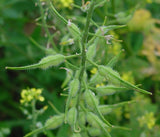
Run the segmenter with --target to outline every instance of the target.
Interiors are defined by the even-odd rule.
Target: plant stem
[[[32,117],[32,123],[33,124],[32,127],[33,125],[32,130],[33,132],[36,128],[37,115],[36,110],[36,102],[35,98],[32,102],[32,115],[33,119]],[[37,137],[37,134],[34,134],[33,137]]]
[[[81,44],[82,46],[82,53],[81,68],[82,66],[80,74],[80,78],[79,78],[81,82],[85,69],[86,59],[86,46],[87,40],[89,29],[89,27],[92,16],[94,8],[94,0],[92,0],[91,3],[87,16],[87,18],[85,27],[84,31],[85,30],[83,35],[82,38]]]
[[[58,49],[55,44],[52,38],[50,37],[52,37],[47,27],[47,23],[46,22],[44,10],[42,6],[41,1],[39,0],[38,4],[39,2],[39,5],[42,18],[42,23],[44,27],[46,33],[49,38],[50,41],[52,45],[56,52],[58,52]]]
[[[113,14],[115,14],[115,0],[111,0],[112,10]]]

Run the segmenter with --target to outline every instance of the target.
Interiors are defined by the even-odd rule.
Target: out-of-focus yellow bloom
[[[30,89],[23,89],[21,93],[21,97],[20,102],[21,104],[25,104],[30,102],[35,99],[40,101],[43,102],[45,100],[43,96],[41,95],[42,91],[42,89],[38,89],[32,88]]]
[[[97,73],[97,68],[94,67],[90,72],[93,74]]]
[[[146,0],[147,3],[152,3],[152,0]]]
[[[154,20],[151,16],[151,14],[148,10],[144,9],[140,9],[138,10],[134,13],[134,14],[132,19],[128,22],[128,26],[131,31],[147,31],[151,29],[154,25]]]
[[[154,127],[156,120],[154,116],[154,113],[152,112],[148,112],[150,113],[147,113],[143,116],[138,118],[139,123],[142,128],[144,126],[147,125],[148,129],[152,129]]]
[[[96,87],[96,88],[102,86],[104,86],[104,83],[99,83],[101,84],[97,84]]]
[[[133,84],[135,84],[135,81],[131,71],[130,72],[126,72],[122,74],[122,79],[129,82]]]
[[[72,6],[73,2],[74,4],[74,0],[54,0],[56,1],[52,1],[60,8],[70,8],[71,10]]]

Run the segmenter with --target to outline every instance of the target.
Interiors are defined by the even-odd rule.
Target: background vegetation
[[[95,10],[93,19],[98,25],[102,23],[106,15],[108,17],[105,25],[114,24],[126,24],[128,27],[108,32],[117,39],[124,41],[122,42],[113,41],[108,45],[104,44],[106,41],[101,41],[105,47],[98,47],[96,57],[103,65],[112,57],[118,54],[123,49],[125,50],[121,56],[115,68],[121,75],[123,79],[132,83],[135,84],[141,83],[142,88],[153,93],[153,95],[151,96],[144,95],[133,92],[121,93],[111,96],[105,96],[101,101],[107,104],[112,104],[133,99],[137,102],[124,107],[117,108],[106,117],[115,125],[119,125],[132,128],[131,131],[112,130],[111,134],[116,137],[160,137],[160,52],[160,0],[133,0],[135,1],[125,0],[121,1],[117,0],[111,0],[105,3],[102,7]],[[37,89],[42,87],[43,91],[42,94],[46,101],[37,103],[37,108],[41,108],[44,106],[48,106],[45,112],[39,116],[38,121],[44,123],[47,118],[54,115],[56,113],[48,103],[49,100],[57,109],[62,112],[64,111],[66,97],[60,95],[63,91],[61,85],[66,75],[65,70],[61,70],[57,68],[52,68],[44,71],[40,70],[17,71],[5,70],[5,66],[21,66],[35,63],[47,54],[43,48],[51,48],[45,36],[45,32],[46,26],[44,26],[43,17],[47,23],[50,33],[53,34],[53,40],[57,47],[63,46],[65,39],[67,36],[66,26],[53,16],[49,12],[48,8],[44,6],[43,12],[40,9],[36,0],[1,0],[0,3],[0,86],[0,137],[21,137],[30,131],[31,125],[31,120],[23,113],[24,111],[20,103],[20,92],[28,87]],[[70,19],[81,27],[84,23],[86,14],[71,4],[72,3],[81,6],[81,0],[65,0],[54,0],[53,2],[60,13],[68,19]],[[50,137],[63,137],[68,135],[69,129],[68,125],[64,125],[56,130],[47,132],[45,136]],[[71,44],[69,48],[64,45],[64,50],[71,52],[76,51]],[[87,71],[90,76],[97,71],[93,68]],[[42,48],[36,45],[34,41],[40,44]],[[95,28],[93,26],[92,31],[94,32]],[[105,60],[100,59],[105,56]],[[105,55],[103,51],[105,48]]]

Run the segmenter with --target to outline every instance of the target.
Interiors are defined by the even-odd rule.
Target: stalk
[[[35,98],[32,102],[32,115],[33,119],[32,117],[32,122],[33,126],[32,124],[33,128],[32,126],[32,131],[36,130],[36,125],[37,117],[36,106],[36,102]],[[37,137],[37,136],[36,132],[33,136],[33,137]]]

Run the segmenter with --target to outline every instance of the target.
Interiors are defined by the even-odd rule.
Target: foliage
[[[0,87],[1,92],[0,103],[1,101],[0,110],[2,111],[0,127],[0,133],[3,136],[11,135],[22,136],[31,131],[28,135],[34,134],[34,136],[41,132],[40,136],[44,134],[49,137],[74,136],[102,136],[129,136],[138,137],[136,136],[159,137],[159,132],[159,73],[159,13],[159,0],[135,0],[134,2],[127,0],[123,2],[119,1],[110,0],[110,2],[97,0],[95,2],[95,8],[91,19],[90,9],[92,2],[80,1],[77,0],[73,1],[59,1],[55,0],[50,3],[46,0],[40,1],[25,1],[14,0],[6,1],[2,0],[0,4],[1,18],[0,16],[1,32],[0,41],[1,73],[0,82],[3,86]],[[14,67],[6,67],[9,69],[25,69],[30,67],[44,69],[44,71],[37,69],[35,70],[21,71],[4,70],[6,64],[9,66],[26,66],[22,68]],[[141,85],[135,85],[141,82],[142,88],[152,92],[153,96],[145,96],[138,93],[134,94],[132,90],[148,93],[140,88]],[[34,88],[28,88],[20,93],[20,90],[29,87],[43,88],[43,93],[36,92],[34,96],[32,91],[39,91]],[[20,95],[27,93],[20,99],[31,104],[28,107],[24,105],[19,105]],[[33,105],[33,96],[40,100],[45,102],[38,102]],[[37,117],[33,119],[32,107],[34,106]],[[27,117],[27,119],[22,115],[21,110]],[[127,131],[129,127],[132,131]],[[20,133],[16,134],[17,129]],[[30,66],[27,64],[35,64]],[[135,101],[127,101],[131,99]],[[125,28],[123,24],[127,25]],[[49,101],[49,107],[47,101]]]

